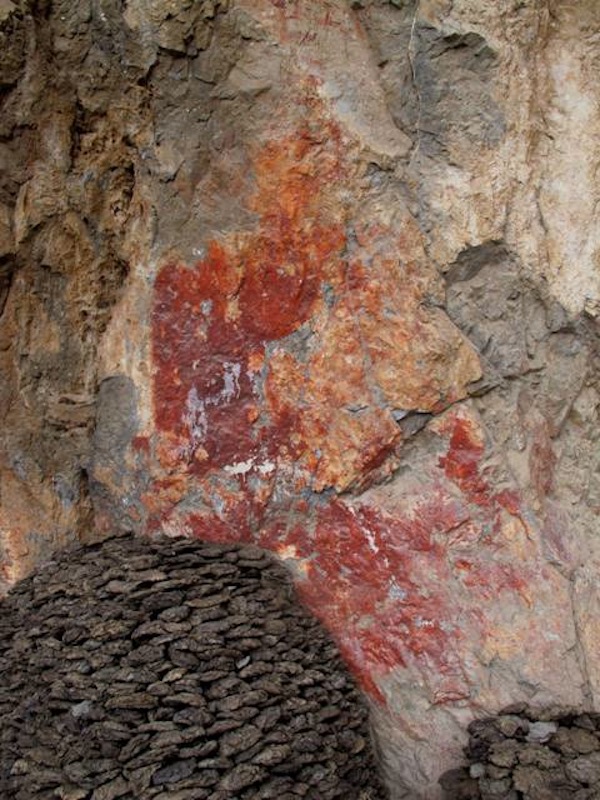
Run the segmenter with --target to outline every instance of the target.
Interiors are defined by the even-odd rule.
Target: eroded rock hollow
[[[277,555],[293,575],[301,598],[329,629],[371,702],[385,769],[397,797],[436,798],[438,774],[457,763],[470,721],[521,700],[536,705],[558,702],[592,712],[600,704],[598,364],[599,269],[597,217],[599,6],[596,0],[453,0],[0,0],[0,523],[3,583],[8,586],[70,541],[99,539],[120,531],[258,544]]]

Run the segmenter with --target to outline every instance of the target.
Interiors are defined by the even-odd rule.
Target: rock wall
[[[100,538],[117,529],[257,543],[275,552],[291,570],[303,599],[330,629],[371,700],[394,797],[436,797],[439,772],[457,762],[467,721],[518,701],[598,708],[600,679],[597,517],[600,506],[598,323],[600,288],[597,255],[598,5],[592,0],[518,0],[495,4],[474,0],[151,0],[17,3],[0,2],[3,47],[0,213],[0,356],[2,360],[0,508],[5,582],[10,583],[68,540]]]

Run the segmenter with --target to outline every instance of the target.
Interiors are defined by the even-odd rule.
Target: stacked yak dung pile
[[[474,721],[469,726],[470,740],[465,752],[471,766],[446,772],[440,780],[447,800],[600,800],[600,714],[553,709],[535,710],[521,704],[506,709],[496,717]]]
[[[217,546],[182,540],[145,541],[127,537],[68,553],[16,586],[2,605],[0,619],[0,798],[20,800],[109,800],[135,798],[170,800],[338,798],[372,800],[387,797],[378,779],[369,741],[366,710],[333,645],[321,626],[296,603],[284,570],[255,547]]]

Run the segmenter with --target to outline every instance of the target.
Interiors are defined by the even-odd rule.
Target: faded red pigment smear
[[[472,504],[487,507],[502,507],[511,515],[522,519],[521,498],[517,490],[507,489],[494,492],[481,464],[485,451],[485,446],[479,439],[471,421],[455,414],[451,419],[451,435],[449,448],[445,456],[440,458],[439,463],[447,477],[458,486]]]
[[[171,263],[162,268],[156,280],[153,316],[154,404],[157,429],[169,433],[189,460],[189,471],[200,476],[209,470],[255,457],[266,458],[275,457],[282,442],[289,442],[290,419],[260,420],[255,408],[262,403],[256,377],[251,372],[251,362],[264,356],[265,345],[292,333],[310,317],[331,261],[337,262],[345,241],[341,225],[320,223],[319,204],[323,183],[332,180],[331,166],[323,171],[306,169],[305,155],[312,143],[307,134],[300,133],[291,139],[267,144],[255,160],[256,180],[260,188],[256,205],[262,216],[258,231],[240,246],[211,241],[206,257],[192,267]]]
[[[140,436],[135,436],[132,440],[131,445],[134,451],[142,453],[149,454],[150,450],[150,441],[148,437],[139,435]]]
[[[463,631],[456,617],[452,585],[457,580],[453,571],[451,531],[468,519],[464,506],[440,490],[420,499],[410,515],[389,515],[368,506],[350,508],[342,500],[334,500],[320,507],[312,533],[305,528],[287,530],[284,524],[263,532],[258,541],[263,546],[304,563],[304,575],[297,584],[304,601],[334,635],[348,663],[366,691],[381,701],[377,680],[395,668],[408,665],[417,666],[424,675],[433,678],[433,702],[444,702],[468,696],[468,685],[459,661]],[[501,564],[493,568],[463,559],[461,566],[465,574],[460,583],[483,598],[514,588],[514,575],[509,565]],[[478,618],[474,615],[471,623],[480,626]]]
[[[304,566],[297,586],[304,601],[332,632],[358,680],[373,697],[382,700],[377,681],[396,667],[415,666],[431,685],[432,702],[451,702],[469,696],[469,686],[461,665],[464,635],[486,635],[484,604],[494,602],[505,591],[528,603],[527,585],[534,577],[526,567],[516,564],[509,551],[504,555],[502,537],[487,538],[486,530],[498,531],[503,510],[520,517],[519,494],[509,489],[492,496],[480,472],[485,449],[469,426],[469,419],[450,419],[447,453],[440,461],[441,479],[391,514],[368,505],[350,506],[338,498],[323,504],[305,526],[288,529],[283,522],[261,532],[258,543]],[[465,550],[460,533],[463,527],[476,531],[474,546]],[[464,608],[456,608],[457,582],[465,596]],[[461,481],[462,498],[455,498],[451,485]]]
[[[519,494],[516,490],[504,489],[494,495],[496,501],[512,516],[521,518],[522,514],[521,503],[521,499]]]
[[[488,480],[483,477],[481,464],[485,451],[485,446],[479,440],[470,420],[456,414],[451,419],[451,434],[448,452],[438,461],[447,477],[459,487],[470,503],[488,509],[491,516],[489,528],[493,540],[487,544],[491,547],[496,546],[495,539],[502,527],[501,510],[505,510],[524,524],[519,492],[511,489],[505,489],[498,492],[493,491]],[[527,588],[529,578],[522,568],[512,562],[483,565],[465,577],[464,584],[471,589],[477,589],[483,599],[491,600],[502,587],[517,593],[528,602],[529,594]]]

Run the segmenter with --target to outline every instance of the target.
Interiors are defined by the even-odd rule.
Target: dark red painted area
[[[467,419],[456,416],[453,421],[449,450],[440,460],[440,465],[449,479],[456,483],[472,502],[486,506],[491,503],[490,488],[488,483],[480,473],[480,462],[485,449],[483,445],[475,435],[473,428]]]
[[[192,514],[187,517],[186,521],[193,536],[201,540],[221,543],[238,542],[250,542],[252,538],[251,528],[248,524],[248,509],[246,503],[240,503],[229,509],[226,521],[213,515],[206,515]]]
[[[239,245],[211,241],[206,257],[191,268],[173,263],[162,268],[156,280],[153,318],[154,404],[157,429],[169,434],[178,458],[187,462],[190,473],[197,474],[253,458],[263,460],[276,457],[282,443],[290,440],[290,421],[285,416],[262,421],[256,407],[264,407],[259,374],[253,374],[253,363],[263,360],[266,343],[281,339],[300,327],[309,318],[330,270],[339,268],[339,255],[345,241],[339,223],[323,224],[318,206],[323,184],[332,179],[335,162],[322,158],[311,172],[304,157],[311,141],[301,132],[288,141],[267,144],[255,160],[256,179],[261,189],[255,204],[262,217],[257,232]],[[336,145],[335,131],[331,131],[330,146]]]

